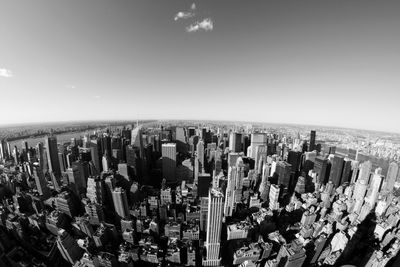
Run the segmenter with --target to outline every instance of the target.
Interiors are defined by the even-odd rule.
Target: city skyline
[[[398,2],[346,1],[325,2],[317,1],[256,1],[251,4],[239,1],[171,1],[159,3],[147,1],[70,1],[66,2],[56,1],[13,1],[4,3],[0,13],[3,20],[0,30],[3,42],[0,52],[0,87],[3,111],[0,125],[19,123],[95,120],[164,119],[251,121],[272,123],[332,126],[391,132],[400,132],[400,126],[392,122],[392,116],[400,113],[397,101],[399,94],[395,85],[400,83],[397,73],[400,56],[400,21],[397,17],[400,6]]]

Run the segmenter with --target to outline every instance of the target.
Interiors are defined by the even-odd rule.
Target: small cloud
[[[13,77],[13,75],[12,71],[4,68],[0,68],[0,77],[3,77],[8,78]]]
[[[195,16],[195,14],[191,12],[179,12],[175,15],[174,20],[176,21],[180,19],[186,19],[191,18]]]
[[[196,8],[196,7],[195,3],[192,3],[191,8],[191,10],[195,10]]]
[[[95,97],[94,95],[94,98],[99,99],[102,97],[100,95],[96,95]]]
[[[213,30],[213,22],[211,18],[207,18],[200,22],[197,22],[186,27],[186,31],[190,33],[192,32],[196,32],[199,30],[209,31]]]

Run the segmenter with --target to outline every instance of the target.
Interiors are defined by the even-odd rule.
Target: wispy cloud
[[[186,19],[194,17],[196,15],[192,12],[179,12],[175,15],[174,20],[176,21],[180,19]]]
[[[196,22],[192,24],[187,27],[186,26],[186,31],[190,33],[192,32],[196,32],[200,30],[209,31],[213,30],[213,22],[211,18],[207,18],[200,22]]]
[[[94,98],[96,99],[100,99],[102,97],[99,95],[95,95]]]
[[[13,77],[13,75],[12,71],[4,68],[0,68],[0,77],[3,77],[8,78]]]

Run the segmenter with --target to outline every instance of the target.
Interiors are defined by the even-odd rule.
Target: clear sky
[[[0,2],[0,124],[49,121],[119,119],[196,119],[237,120],[338,126],[400,132],[400,1],[339,0],[323,1],[211,0],[192,1],[182,0],[115,0],[111,1],[89,0],[48,1],[38,0],[12,0]],[[195,24],[207,18],[214,23],[207,31]],[[193,12],[196,16],[174,20],[178,12]],[[192,24],[199,31],[189,32],[185,28]],[[190,11],[192,2],[197,7]]]

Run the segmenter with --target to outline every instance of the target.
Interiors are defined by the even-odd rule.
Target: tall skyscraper
[[[162,170],[163,178],[165,178],[167,182],[168,183],[175,182],[176,180],[176,144],[174,143],[165,143],[167,144],[162,144]]]
[[[49,172],[52,172],[58,178],[61,174],[60,164],[59,162],[58,153],[57,140],[56,136],[47,136],[45,139],[47,157],[48,161],[48,164]]]
[[[344,159],[343,158],[338,156],[334,156],[334,157],[332,160],[331,170],[330,171],[329,180],[333,182],[333,183],[336,188],[340,186],[341,184],[341,178],[343,170]]]
[[[235,166],[228,166],[228,180],[227,184],[225,197],[224,214],[226,216],[231,216],[234,210],[236,205],[235,205],[238,199],[241,195],[242,186],[244,175],[244,166],[243,161],[241,157],[239,157],[236,162]]]
[[[359,180],[363,180],[367,182],[365,183],[369,183],[369,179],[371,174],[372,169],[372,165],[371,161],[366,161],[362,163],[361,163],[359,167],[358,181]]]
[[[42,169],[41,169],[39,164],[33,164],[33,176],[35,180],[36,186],[36,187],[40,195],[46,198],[49,197],[51,192],[50,191],[47,185],[47,182],[43,173]]]
[[[317,176],[317,182],[321,184],[325,184],[327,183],[329,178],[328,175],[328,169],[327,171],[328,165],[328,160],[323,157],[319,156],[315,157],[314,170],[316,172]]]
[[[390,193],[393,190],[395,182],[396,182],[397,175],[399,170],[399,167],[397,163],[395,162],[391,162],[393,163],[390,163],[387,175],[386,176],[386,191],[387,189]]]
[[[351,179],[352,167],[352,162],[349,158],[345,158],[343,164],[343,169],[341,177],[341,184],[345,183],[349,183]]]
[[[143,142],[141,126],[139,126],[137,127],[131,131],[131,144],[134,148],[135,147],[139,148],[139,157],[142,158],[143,156],[143,148],[144,150]]]
[[[57,241],[57,246],[60,252],[60,253],[64,259],[73,265],[77,261],[81,258],[83,254],[83,250],[79,247],[75,239],[71,236],[63,229],[60,229],[58,233]]]
[[[242,143],[242,134],[234,132],[232,132],[230,133],[229,144],[229,150],[232,152],[241,152],[243,148]]]
[[[204,144],[203,140],[199,140],[196,147],[197,157],[199,164],[199,171],[200,173],[203,172],[204,168]]]
[[[127,217],[129,214],[129,208],[127,200],[127,196],[125,190],[119,187],[116,187],[112,193],[112,196],[114,204],[115,209],[118,215],[122,218],[127,218]]]
[[[251,158],[255,159],[256,155],[256,147],[259,145],[266,145],[267,143],[267,135],[264,133],[253,133],[251,136],[251,142],[249,150],[250,154],[246,155]]]
[[[310,140],[309,151],[314,151],[316,148],[316,143],[315,145],[316,137],[316,131],[314,130],[312,130],[310,134]]]
[[[287,162],[292,165],[292,172],[300,171],[299,170],[301,161],[301,152],[299,151],[289,151],[288,156]]]
[[[206,250],[206,256],[203,260],[203,266],[219,266],[221,260],[220,255],[220,241],[222,225],[223,213],[224,202],[223,195],[218,189],[212,188],[209,192],[208,210],[206,238],[205,246]]]
[[[105,194],[101,179],[98,177],[89,177],[87,181],[87,190],[86,195],[89,200],[93,203],[95,203],[102,204],[104,200]]]
[[[278,175],[278,184],[280,185],[284,185],[285,187],[289,187],[291,181],[291,177],[292,165],[284,161],[280,161],[276,163],[276,169],[275,171]]]

